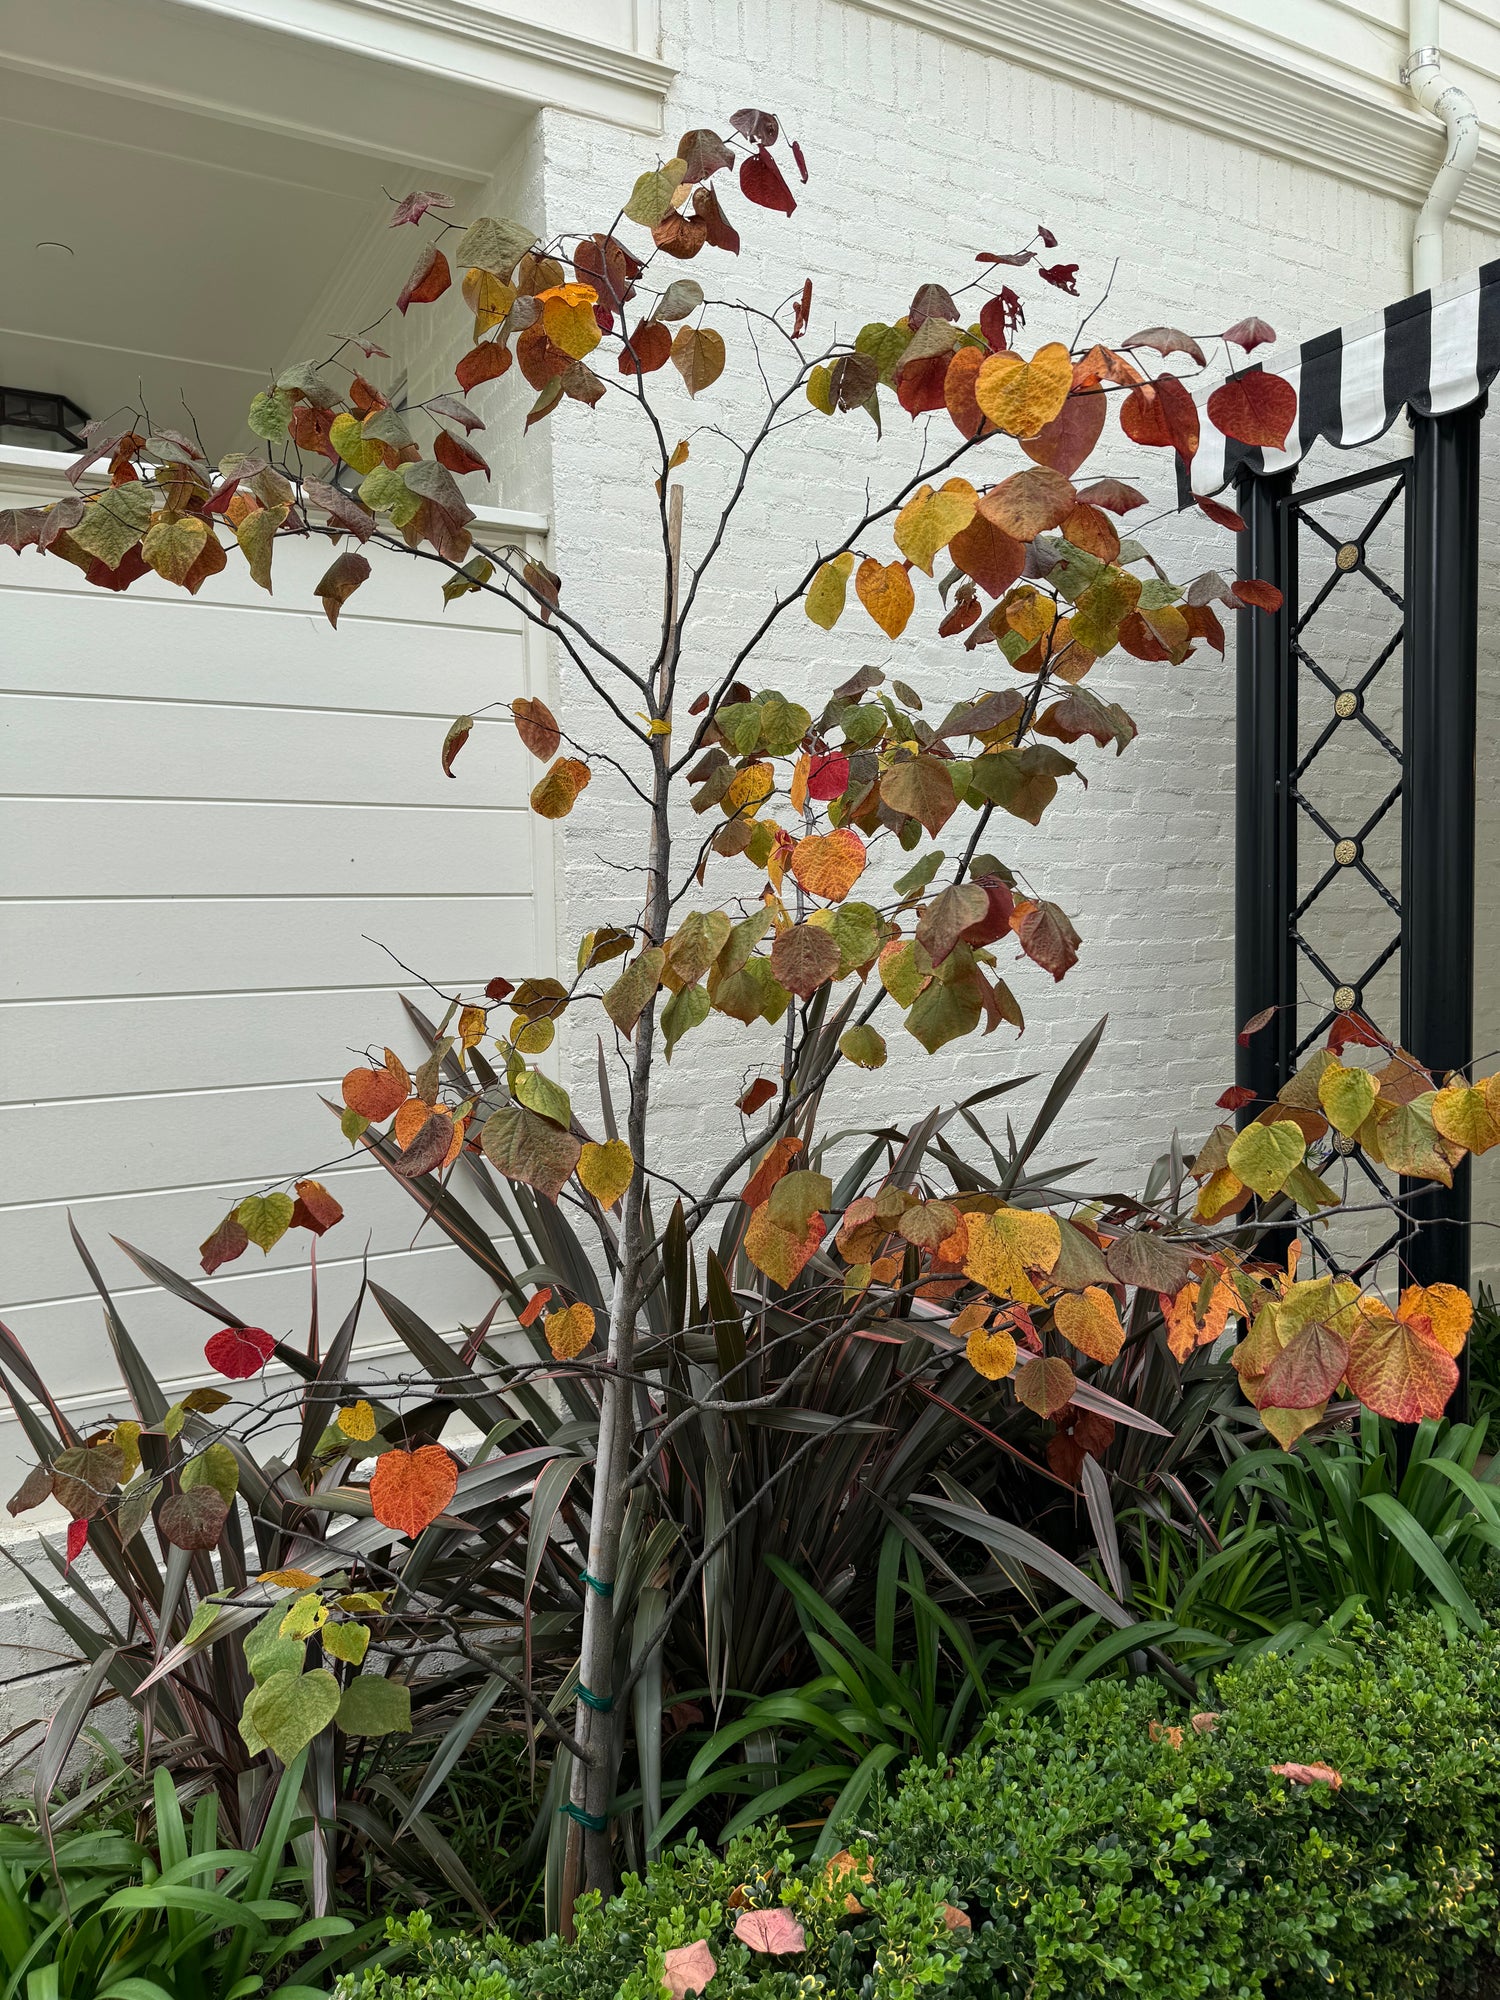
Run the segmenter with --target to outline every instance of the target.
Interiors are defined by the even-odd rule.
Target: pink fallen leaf
[[[776,1955],[803,1951],[805,1947],[805,1934],[802,1926],[785,1907],[741,1911],[735,1922],[735,1936],[755,1951]]]
[[[1305,1764],[1290,1762],[1271,1766],[1273,1774],[1286,1778],[1289,1782],[1300,1785],[1310,1785],[1316,1783],[1325,1783],[1334,1791],[1341,1789],[1343,1782],[1341,1773],[1323,1763]]]
[[[663,1984],[675,2000],[685,2000],[689,1993],[702,1993],[717,1971],[717,1964],[705,1939],[699,1939],[688,1945],[667,1951],[665,1955]]]

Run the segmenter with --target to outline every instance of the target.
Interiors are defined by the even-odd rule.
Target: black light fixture
[[[68,397],[53,393],[0,385],[0,430],[14,429],[37,432],[59,438],[72,449],[81,450],[85,443],[83,432],[89,421],[89,414]]]

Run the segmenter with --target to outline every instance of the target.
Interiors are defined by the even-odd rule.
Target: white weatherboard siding
[[[233,565],[197,599],[145,582],[120,599],[91,589],[67,564],[7,554],[0,580],[0,1290],[6,1322],[44,1365],[54,1393],[86,1407],[113,1381],[97,1303],[67,1235],[69,1206],[150,1361],[174,1383],[204,1375],[205,1318],[150,1287],[110,1239],[118,1234],[195,1275],[195,1246],[242,1193],[319,1166],[350,1217],[320,1248],[320,1304],[326,1327],[348,1307],[368,1233],[372,1268],[438,1326],[473,1320],[491,1301],[479,1274],[430,1231],[407,1256],[419,1212],[378,1167],[352,1159],[321,1099],[371,1043],[415,1048],[399,996],[422,991],[389,954],[439,984],[475,986],[505,962],[544,972],[554,963],[550,833],[525,808],[525,757],[510,726],[482,717],[451,781],[439,769],[439,743],[453,714],[545,689],[545,654],[507,611],[473,595],[443,611],[432,568],[376,553],[374,574],[332,632],[310,589],[330,557],[321,543],[278,545],[273,597]],[[255,1249],[206,1284],[242,1317],[282,1335],[306,1330],[308,1237],[296,1231],[264,1259]],[[3,505],[48,496],[56,481],[42,454],[11,454]],[[539,523],[493,516],[485,532],[533,536]],[[0,1454],[8,1479],[14,1426],[4,1426]]]

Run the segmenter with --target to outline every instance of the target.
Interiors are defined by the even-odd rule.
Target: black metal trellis
[[[1399,1040],[1439,1081],[1472,1055],[1479,441],[1484,397],[1436,418],[1412,411],[1412,456],[1299,491],[1295,471],[1240,470],[1240,575],[1272,581],[1284,594],[1279,612],[1238,614],[1236,1004],[1240,1022],[1273,1007],[1275,1019],[1238,1052],[1237,1080],[1256,1094],[1241,1116],[1255,1117],[1341,1012],[1364,1010],[1370,985],[1393,959],[1399,960]],[[1396,1251],[1402,1282],[1469,1284],[1470,1168],[1463,1162],[1451,1187],[1403,1180],[1403,1219],[1393,1233],[1348,1268],[1361,1278]],[[1308,631],[1313,619],[1355,580],[1381,594],[1390,626],[1352,676],[1330,671]],[[1390,769],[1355,823],[1338,825],[1312,795],[1311,776],[1352,738],[1376,743]],[[1320,904],[1350,870],[1372,891],[1385,926],[1346,964],[1319,933]],[[1400,587],[1368,554],[1371,538],[1397,507],[1405,512]],[[1319,503],[1368,494],[1371,509],[1355,534],[1333,534],[1314,513]],[[1368,844],[1395,812],[1400,814],[1400,877],[1394,887],[1372,862]],[[1392,735],[1370,713],[1371,693],[1400,663],[1400,729]],[[1299,848],[1327,853],[1309,886],[1299,889]],[[1352,1170],[1381,1187],[1382,1176],[1356,1147],[1345,1153]],[[1326,568],[1310,589],[1309,541]],[[1454,1410],[1467,1406],[1466,1360]],[[1319,1255],[1342,1269],[1323,1243]]]

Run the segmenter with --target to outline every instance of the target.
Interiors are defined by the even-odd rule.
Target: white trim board
[[[1445,136],[1437,121],[1399,106],[1399,90],[1383,96],[1358,73],[1307,56],[1301,67],[1207,19],[1193,22],[1138,0],[1049,0],[1041,17],[1034,0],[846,0],[865,13],[910,26],[1143,108],[1154,115],[1419,206],[1441,160]],[[1454,219],[1500,235],[1500,152],[1485,146],[1454,208]]]

